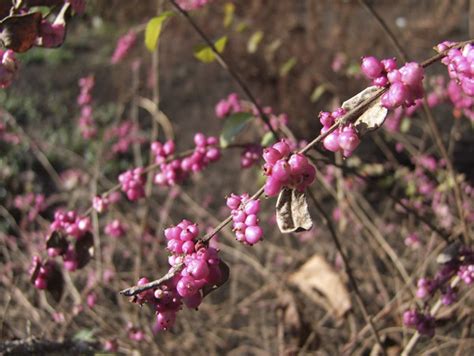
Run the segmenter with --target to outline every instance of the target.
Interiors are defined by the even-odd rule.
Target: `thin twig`
[[[219,52],[213,43],[196,23],[189,14],[178,5],[175,0],[169,0],[174,7],[182,14],[193,28],[206,43],[212,51],[220,65],[226,70],[241,88],[258,111],[259,116],[264,122],[268,128],[272,133],[275,139],[278,140],[279,136],[272,126],[268,117],[264,112],[261,106],[256,99],[248,87],[245,83]]]
[[[395,36],[386,23],[370,4],[365,0],[359,0],[359,2],[376,20],[384,32],[391,41],[394,47],[398,51],[399,55],[405,62],[408,60],[408,56],[401,45],[398,41],[397,36]]]
[[[315,207],[319,211],[323,218],[323,222],[329,230],[331,236],[338,252],[342,259],[345,267],[345,271],[348,277],[350,283],[355,293],[355,297],[358,304],[367,323],[369,324],[378,345],[383,355],[386,355],[386,353],[377,330],[373,322],[371,317],[368,312],[363,301],[361,293],[358,287],[350,266],[348,259],[343,250],[341,244],[334,227],[329,217],[317,200],[312,190],[308,189],[307,191]]]
[[[176,265],[169,270],[164,276],[159,279],[153,281],[145,284],[132,287],[124,289],[125,290],[120,291],[120,294],[130,297],[150,289],[153,289],[158,287],[162,284],[171,279],[184,267],[183,263]]]

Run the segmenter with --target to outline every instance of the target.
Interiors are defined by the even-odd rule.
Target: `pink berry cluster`
[[[153,306],[157,314],[157,320],[155,326],[156,331],[169,329],[174,324],[177,312],[182,308],[183,303],[189,308],[196,308],[201,304],[203,297],[203,287],[220,283],[222,274],[217,250],[198,241],[199,227],[188,220],[184,220],[177,225],[166,229],[165,233],[168,249],[171,253],[169,261],[172,268],[182,264],[182,270],[171,279],[167,281],[154,290],[148,290],[137,295],[136,302],[141,304],[148,303]],[[147,278],[142,278],[137,284],[141,285],[148,283]]]
[[[356,131],[352,124],[346,125],[338,128],[325,137],[323,141],[323,146],[328,150],[332,152],[341,152],[344,157],[350,157],[360,143],[360,140]],[[320,112],[319,117],[320,121],[323,126],[321,130],[321,134],[325,133],[335,124],[337,120],[343,117],[346,112],[344,108],[339,108],[331,112]]]
[[[144,169],[142,167],[138,167],[127,171],[119,175],[118,179],[121,185],[121,190],[126,194],[127,198],[131,201],[135,201],[145,196],[145,191],[144,187],[145,183]]]
[[[42,194],[26,193],[28,194],[16,196],[14,200],[14,206],[21,211],[28,212],[28,220],[33,221],[38,215],[41,212],[46,208],[45,200],[45,196]]]
[[[222,119],[234,113],[241,112],[242,110],[242,106],[239,98],[237,94],[235,93],[230,93],[227,98],[223,99],[220,100],[215,107],[215,113],[217,117]]]
[[[435,320],[433,316],[431,316],[429,312],[422,312],[415,309],[411,309],[405,311],[403,315],[403,322],[405,326],[414,328],[422,335],[429,337],[433,337],[435,332]]]
[[[51,223],[50,228],[51,231],[58,231],[74,237],[79,238],[89,231],[91,227],[90,217],[79,216],[75,211],[65,211],[57,210],[54,215],[54,221]]]
[[[95,84],[95,80],[93,75],[89,75],[88,77],[84,77],[79,80],[80,93],[77,99],[77,102],[81,110],[81,114],[79,120],[79,127],[82,135],[84,139],[90,139],[96,136],[97,132],[94,121],[93,116],[93,110],[91,105],[92,99],[91,92]]]
[[[226,204],[231,210],[231,214],[233,222],[233,230],[238,241],[249,245],[253,245],[257,243],[262,239],[263,231],[259,224],[259,220],[257,215],[260,211],[260,199],[250,199],[249,194],[244,194],[240,195],[231,194],[227,199]]]
[[[116,191],[115,192],[111,192],[110,194],[103,196],[95,196],[92,200],[92,205],[93,209],[97,211],[98,213],[102,213],[106,211],[111,204],[113,204],[117,203],[120,199],[120,193]]]
[[[403,67],[397,69],[397,64],[395,59],[390,59],[378,60],[375,56],[362,57],[361,71],[371,80],[373,84],[380,87],[389,85],[389,89],[381,98],[382,105],[389,109],[393,109],[402,105],[409,107],[414,104],[416,100],[423,97],[424,91],[422,82],[424,75],[424,71],[420,64],[413,62],[406,63]]]
[[[32,282],[36,289],[44,290],[48,288],[48,282],[52,279],[54,271],[58,269],[57,265],[53,261],[49,260],[42,262],[39,256],[33,256],[32,263],[29,272]]]
[[[129,149],[132,144],[139,143],[141,144],[145,141],[144,138],[139,135],[137,125],[132,122],[131,120],[127,120],[120,124],[116,127],[111,128],[106,134],[110,138],[114,138],[116,142],[111,146],[112,153],[126,153]]]
[[[417,283],[417,289],[416,296],[426,303],[430,299],[434,297],[439,290],[441,302],[445,305],[452,305],[457,299],[457,295],[456,290],[449,285],[453,277],[457,275],[467,286],[471,286],[474,282],[474,253],[470,247],[462,246],[456,251],[451,251],[451,255],[444,263],[433,279],[427,278],[420,278]],[[430,337],[434,335],[434,319],[429,313],[416,310],[417,309],[411,309],[404,312],[404,321],[405,325],[416,328],[422,334]]]
[[[263,151],[261,146],[257,144],[248,144],[244,149],[241,154],[240,160],[240,164],[241,168],[249,168],[256,164],[259,161]]]
[[[170,140],[163,144],[157,141],[151,144],[151,149],[155,157],[155,163],[159,165],[160,171],[155,175],[154,180],[155,184],[162,186],[173,186],[179,184],[185,180],[191,173],[195,173],[201,171],[211,163],[217,161],[221,157],[221,153],[218,147],[218,141],[216,137],[212,136],[207,137],[201,133],[196,133],[194,137],[195,147],[193,153],[182,159],[171,159],[175,152],[175,146],[174,142]]]
[[[213,0],[176,0],[177,4],[184,10],[188,11],[198,9],[204,6],[212,1]]]
[[[471,44],[467,44],[462,49],[458,48],[453,48],[449,49],[446,56],[440,61],[447,66],[449,75],[451,79],[456,81],[460,86],[465,94],[470,97],[474,96],[474,46]],[[438,51],[442,52],[448,49],[453,43],[449,42],[443,42],[437,46]]]
[[[11,50],[0,50],[0,88],[6,88],[10,86],[13,80],[18,69],[18,62],[15,56],[15,53]]]
[[[264,189],[267,196],[276,196],[282,188],[285,187],[296,189],[302,192],[314,181],[316,173],[315,169],[304,155],[297,153],[292,153],[289,145],[285,139],[276,143],[271,147],[264,149],[263,153],[263,157],[265,161],[264,168],[264,174],[268,177],[266,181]]]
[[[454,116],[459,117],[463,114],[474,123],[474,96],[468,96],[457,81],[451,80],[447,86],[447,92],[448,96],[454,107]]]
[[[77,250],[78,246],[77,242],[82,239],[88,234],[90,235],[91,225],[90,217],[79,216],[75,211],[69,211],[65,212],[61,211],[56,211],[53,222],[51,223],[50,228],[51,233],[58,232],[75,238],[76,243],[69,241],[65,237],[61,237],[63,243],[57,247],[49,247],[47,250],[48,256],[52,258],[59,256],[63,257],[64,267],[69,271],[74,271],[80,267],[81,262],[80,259],[84,256],[80,256],[80,252]]]
[[[126,226],[119,220],[118,219],[114,219],[105,226],[104,230],[105,234],[106,234],[112,237],[118,238],[124,236],[127,230]]]
[[[122,61],[128,54],[131,50],[135,44],[137,39],[137,34],[134,30],[130,30],[117,41],[117,45],[111,58],[111,64],[116,64]]]

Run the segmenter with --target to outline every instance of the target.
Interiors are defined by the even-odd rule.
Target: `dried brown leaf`
[[[38,12],[35,12],[24,15],[15,15],[4,18],[0,23],[0,39],[4,45],[6,47],[16,52],[25,52],[33,46],[39,33],[39,29],[42,18],[42,14]]]
[[[312,227],[312,220],[309,211],[305,195],[297,190],[285,188],[279,194],[276,205],[276,218],[278,226],[281,232],[286,233],[306,231],[310,230]]]
[[[226,283],[228,279],[230,274],[230,270],[228,266],[224,261],[220,260],[219,264],[220,276],[219,280],[211,285],[207,285],[203,287],[203,298],[220,287]]]
[[[289,277],[289,282],[296,286],[309,297],[316,300],[323,298],[330,310],[339,318],[345,315],[345,313],[351,309],[351,301],[349,293],[340,275],[322,256],[314,255],[308,261]]]
[[[379,98],[371,104],[358,118],[354,123],[354,125],[358,133],[362,135],[370,131],[376,130],[378,128],[383,124],[388,113],[388,109],[381,105],[381,99]],[[365,89],[353,97],[349,99],[342,104],[343,108],[349,111],[353,109],[378,92],[380,88],[376,86],[372,86]]]

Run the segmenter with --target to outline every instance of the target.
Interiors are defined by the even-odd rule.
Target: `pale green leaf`
[[[159,39],[164,21],[168,18],[174,15],[174,13],[170,11],[166,11],[160,15],[151,19],[147,24],[145,30],[145,46],[150,52],[154,52],[157,48]]]
[[[238,31],[239,33],[245,31],[248,27],[249,26],[246,22],[242,21],[243,22],[238,23],[235,29],[237,33]]]
[[[296,64],[297,63],[297,59],[294,57],[292,57],[284,63],[280,68],[280,70],[279,72],[281,77],[285,77],[292,69]]]
[[[405,117],[402,121],[400,127],[400,132],[402,133],[406,133],[410,130],[411,124],[411,120],[409,118]]]
[[[320,84],[322,85],[317,86],[313,91],[310,98],[310,101],[314,103],[317,102],[326,91],[326,87],[324,84]]]
[[[234,16],[235,10],[235,6],[233,3],[229,2],[224,5],[224,27],[228,27],[232,24]]]
[[[247,45],[247,51],[250,53],[254,53],[257,51],[258,47],[258,46],[263,38],[264,33],[262,32],[264,31],[257,31],[253,33],[249,39]]]
[[[242,113],[236,113],[228,117],[225,122],[220,136],[220,143],[221,147],[227,147],[232,141],[244,128],[249,121],[254,118],[252,114],[248,113],[240,112]]]
[[[275,138],[272,132],[268,132],[262,137],[261,142],[261,146],[266,147],[267,147],[274,143],[275,142]]]
[[[78,340],[88,342],[93,342],[95,339],[95,334],[96,330],[94,329],[82,329],[78,331],[73,337],[74,340]]]
[[[204,45],[199,45],[195,47],[194,54],[195,57],[202,62],[207,63],[213,62],[216,58],[215,54],[210,46]],[[224,50],[228,39],[227,36],[223,36],[214,42],[214,45],[218,53],[222,53]]]

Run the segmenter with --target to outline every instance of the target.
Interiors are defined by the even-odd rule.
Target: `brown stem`
[[[178,264],[170,269],[164,276],[159,279],[153,281],[146,284],[132,287],[124,289],[125,290],[120,291],[120,294],[130,297],[150,289],[153,289],[158,287],[165,282],[173,278],[184,266],[183,264]]]
[[[394,34],[390,29],[386,23],[381,17],[374,9],[371,4],[370,4],[365,0],[359,0],[359,2],[376,20],[379,25],[390,40],[402,59],[406,62],[408,60],[408,56],[399,42],[397,38]]]

